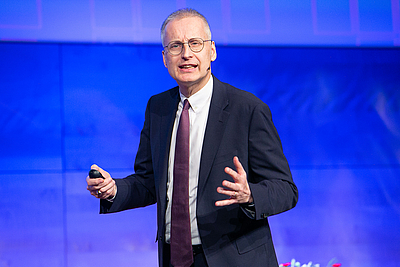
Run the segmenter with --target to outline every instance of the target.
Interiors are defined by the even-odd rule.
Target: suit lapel
[[[170,147],[173,126],[174,122],[179,101],[179,94],[178,87],[175,88],[175,90],[171,90],[170,98],[164,100],[165,106],[163,110],[165,111],[161,116],[161,121],[159,131],[160,141],[159,145],[160,149],[160,156],[159,158],[164,160],[159,160],[158,165],[158,170],[161,172],[159,184],[159,194],[161,199],[160,204],[165,205],[165,202],[167,190],[168,166]],[[167,208],[165,206],[160,209],[164,210]]]
[[[222,82],[221,82],[213,76],[214,81],[212,98],[211,101],[207,123],[205,133],[202,151],[200,166],[198,186],[198,198],[201,198],[202,189],[206,183],[213,163],[221,141],[223,134],[225,130],[226,122],[229,116],[229,112],[224,109],[229,105],[229,101],[227,93],[225,87]]]

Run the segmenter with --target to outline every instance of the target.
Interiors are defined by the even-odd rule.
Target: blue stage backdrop
[[[400,46],[400,0],[200,0],[78,0],[2,0],[0,6],[0,41],[78,42],[123,43],[156,43],[160,41],[159,30],[163,20],[173,11],[179,8],[190,7],[197,9],[207,17],[213,31],[213,39],[222,44],[237,45],[302,45],[333,46],[396,47]]]
[[[175,86],[162,63],[161,45],[40,44],[24,43],[0,43],[0,215],[0,266],[63,266],[146,266],[157,266],[155,206],[109,215],[99,215],[99,202],[86,191],[85,179],[91,164],[96,163],[111,173],[113,177],[123,177],[133,172],[133,164],[148,98],[152,95]],[[325,266],[333,259],[347,267],[399,266],[400,220],[400,56],[400,50],[389,49],[256,47],[233,47],[217,46],[218,57],[212,66],[212,72],[221,80],[253,93],[269,105],[287,157],[300,193],[299,205],[293,210],[270,218],[279,262],[287,262],[294,258],[303,263],[314,262]]]

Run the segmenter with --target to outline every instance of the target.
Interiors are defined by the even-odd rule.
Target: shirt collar
[[[188,99],[190,106],[193,110],[195,113],[200,111],[205,105],[210,103],[213,90],[213,76],[211,75],[209,80],[205,86],[193,95],[188,98],[186,98],[180,91],[180,101],[183,106],[184,99]]]

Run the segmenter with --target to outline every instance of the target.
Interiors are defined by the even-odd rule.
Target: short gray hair
[[[211,39],[211,32],[209,24],[207,20],[202,14],[195,10],[191,8],[184,8],[176,11],[170,14],[165,20],[162,25],[161,30],[161,38],[162,44],[164,47],[165,29],[168,23],[174,20],[177,20],[190,17],[198,17],[204,22],[205,26],[205,31],[208,36],[209,39]]]

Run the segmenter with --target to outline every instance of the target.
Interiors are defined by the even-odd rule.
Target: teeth
[[[180,67],[186,69],[193,68],[195,67],[191,65],[190,65],[185,65],[183,66]]]

